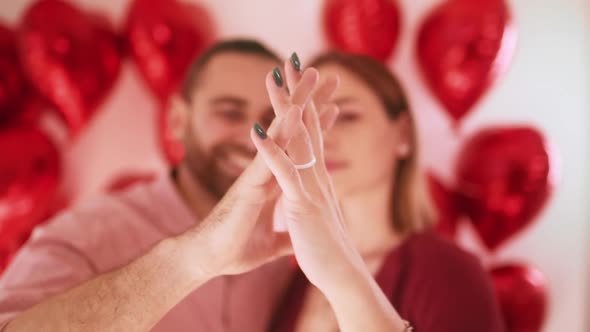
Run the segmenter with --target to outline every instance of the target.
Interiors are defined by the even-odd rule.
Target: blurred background
[[[32,227],[71,203],[148,178],[168,167],[179,157],[175,145],[160,128],[167,96],[185,71],[187,62],[213,40],[229,37],[257,37],[287,58],[295,50],[304,62],[323,50],[334,48],[371,55],[385,62],[402,79],[418,121],[423,162],[441,219],[440,231],[479,257],[491,274],[511,331],[590,331],[587,308],[590,303],[590,105],[590,2],[586,0],[338,0],[278,0],[195,0],[187,1],[129,0],[20,0],[0,2],[0,271],[27,237]],[[51,62],[56,53],[65,61]],[[150,3],[151,9],[141,8],[141,2]]]

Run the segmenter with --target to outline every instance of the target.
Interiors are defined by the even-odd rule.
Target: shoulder
[[[40,226],[36,228],[32,236],[35,237],[50,235],[57,238],[65,238],[72,239],[82,234],[90,237],[99,236],[104,233],[119,228],[124,228],[132,218],[137,216],[135,203],[138,197],[134,197],[125,193],[121,195],[101,195],[92,197],[79,202],[64,210]]]
[[[114,195],[100,195],[83,201],[62,212],[35,229],[27,246],[32,246],[41,250],[54,250],[59,247],[63,250],[75,252],[87,258],[100,270],[113,268],[117,265],[134,257],[154,244],[165,236],[165,232],[157,227],[158,223],[154,222],[155,214],[150,210],[157,209],[158,201],[152,197],[146,185],[141,184],[127,191]]]
[[[412,237],[405,246],[406,274],[403,301],[405,305],[409,310],[408,314],[415,319],[422,330],[430,330],[426,326],[430,327],[439,326],[439,331],[466,330],[489,331],[502,331],[502,323],[501,316],[490,278],[478,259],[455,244],[430,231]]]
[[[438,235],[431,231],[415,235],[407,242],[405,250],[406,267],[411,282],[432,292],[459,297],[463,295],[477,294],[488,297],[493,294],[490,278],[478,258],[464,250],[449,240]]]
[[[428,231],[414,235],[407,241],[406,246],[407,255],[413,267],[422,270],[440,274],[454,274],[458,273],[463,274],[467,272],[478,274],[484,272],[483,268],[479,260],[473,255],[462,249],[457,245],[449,240],[440,236],[433,231]]]

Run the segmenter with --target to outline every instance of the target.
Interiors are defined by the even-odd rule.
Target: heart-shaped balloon
[[[503,0],[451,0],[445,2],[428,15],[420,29],[417,44],[417,58],[427,84],[456,124],[468,113],[496,79],[509,67],[516,44],[516,32],[508,8]]]
[[[105,188],[106,192],[113,193],[123,191],[136,184],[154,181],[157,175],[153,172],[139,171],[127,171],[119,174],[109,181]]]
[[[34,90],[27,80],[24,72],[18,57],[18,51],[16,33],[6,26],[0,23],[0,126],[4,127],[9,125],[14,122],[26,119],[30,121],[36,119],[40,113],[41,106]]]
[[[213,24],[205,9],[193,4],[186,4],[173,0],[135,0],[130,8],[127,18],[126,34],[132,56],[140,72],[155,95],[164,103],[171,94],[177,90],[193,60],[214,41],[214,29]]]
[[[429,191],[437,212],[437,218],[436,229],[438,233],[451,239],[455,237],[460,216],[457,209],[457,196],[453,189],[441,182],[434,174],[428,174],[427,177]]]
[[[0,121],[6,121],[6,119],[21,111],[26,98],[27,83],[18,60],[16,41],[16,34],[5,25],[0,24]]]
[[[395,0],[327,0],[324,10],[324,30],[331,44],[342,51],[370,56],[381,61],[385,61],[392,55],[398,39],[401,23],[400,12]]]
[[[497,127],[482,130],[469,138],[460,152],[456,166],[457,191],[460,197],[459,204],[460,210],[469,216],[475,228],[487,247],[492,251],[533,221],[547,201],[558,180],[558,176],[555,153],[541,133],[531,127]]]
[[[548,304],[546,279],[540,271],[529,267],[523,264],[504,264],[492,268],[490,272],[498,301],[500,305],[505,323],[508,332],[540,332],[545,318]]]
[[[20,54],[28,77],[42,95],[51,102],[61,114],[74,134],[78,133],[88,121],[114,85],[120,69],[121,55],[120,44],[112,28],[105,24],[106,19],[82,11],[70,4],[60,0],[40,0],[28,9],[23,18],[19,34]]]
[[[49,139],[37,128],[30,126],[20,126],[0,130],[0,252],[4,252],[5,257],[0,257],[0,265],[6,264],[8,253],[13,253],[26,240],[34,226],[43,220],[53,203],[53,198],[57,191],[61,173],[59,152]]]

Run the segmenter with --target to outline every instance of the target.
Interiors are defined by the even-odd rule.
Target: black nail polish
[[[298,56],[296,52],[293,52],[290,59],[291,61],[291,63],[294,69],[299,72],[301,71],[301,64]]]
[[[282,87],[283,85],[283,79],[280,71],[278,67],[273,69],[273,78],[275,82],[278,87]]]
[[[260,124],[257,121],[254,125],[254,129],[257,135],[263,140],[267,138],[267,134]]]

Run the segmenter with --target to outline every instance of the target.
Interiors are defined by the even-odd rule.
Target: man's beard
[[[254,158],[255,152],[242,145],[234,143],[222,143],[213,147],[209,153],[205,153],[194,140],[194,135],[185,141],[185,157],[184,162],[194,179],[208,192],[218,199],[222,198],[239,176],[227,174],[223,171],[219,164],[231,154],[240,154],[250,159]]]

